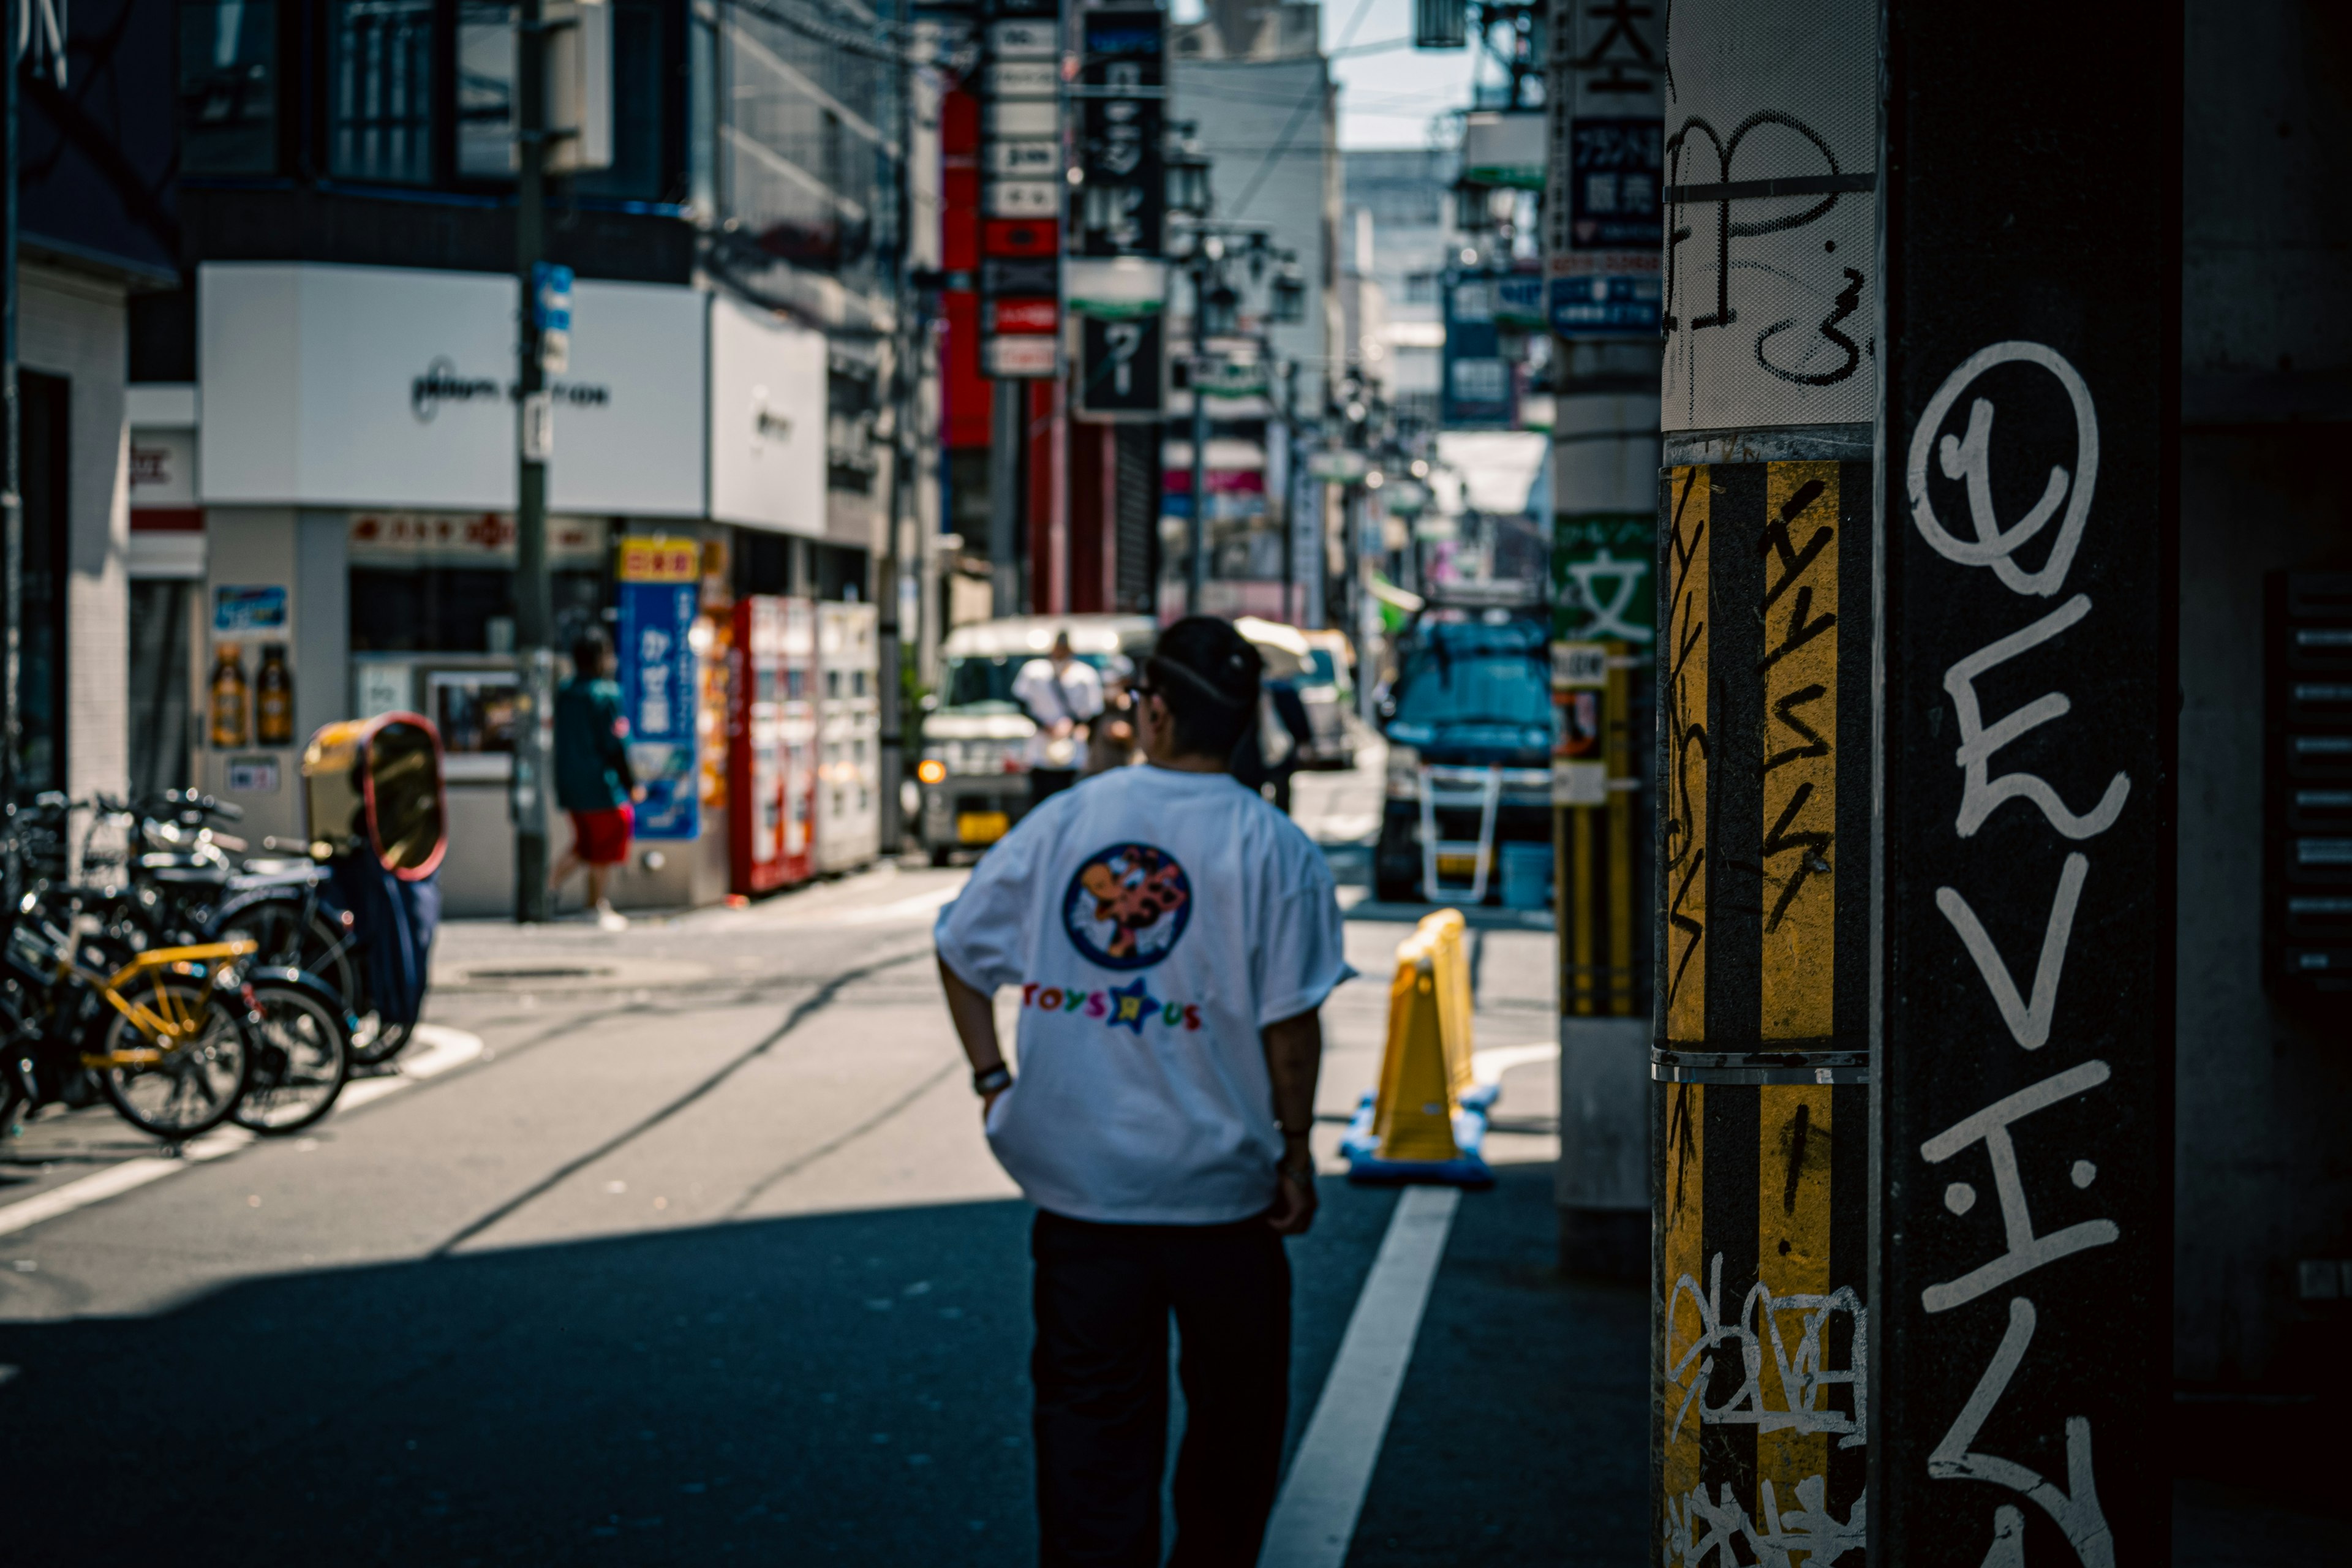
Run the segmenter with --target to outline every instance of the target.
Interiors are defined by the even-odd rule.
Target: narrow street
[[[312,1134],[272,1142],[217,1138],[157,1176],[152,1149],[100,1109],[37,1121],[0,1164],[0,1449],[12,1479],[11,1539],[26,1561],[310,1563],[330,1539],[358,1562],[705,1563],[719,1557],[1023,1563],[1035,1556],[1027,1426],[1025,1205],[989,1156],[932,971],[930,922],[966,872],[886,868],[740,909],[640,921],[625,933],[460,921],[441,933],[427,1036],[411,1051],[432,1077],[367,1080]],[[1549,1559],[1553,1541],[1629,1560],[1640,1550],[1646,1304],[1639,1289],[1566,1285],[1554,1266],[1554,1063],[1529,1052],[1507,1073],[1488,1151],[1502,1180],[1459,1205],[1348,1562],[1454,1563],[1482,1541]],[[1341,1180],[1335,1141],[1376,1071],[1397,919],[1350,919],[1349,959],[1364,973],[1332,1000],[1318,1111],[1325,1207],[1292,1252],[1298,1287],[1291,1442],[1305,1430],[1399,1199]],[[1549,932],[1483,928],[1473,934],[1480,1047],[1543,1043],[1551,1032]],[[1351,773],[1303,778],[1298,814],[1311,831],[1360,840],[1377,816],[1378,751]],[[1361,849],[1335,842],[1346,899],[1361,900]]]

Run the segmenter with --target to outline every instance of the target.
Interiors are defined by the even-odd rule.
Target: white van
[[[1115,655],[1124,655],[1139,664],[1157,637],[1157,625],[1149,616],[1083,616],[1010,617],[955,628],[943,644],[940,688],[926,703],[918,773],[921,793],[919,836],[934,864],[943,864],[957,848],[983,848],[1003,836],[1029,805],[1026,748],[1036,726],[1013,697],[1013,684],[1027,661],[1046,657],[1058,632],[1067,632],[1075,656],[1100,668]]]

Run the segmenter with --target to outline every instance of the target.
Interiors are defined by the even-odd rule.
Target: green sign
[[[1551,563],[1554,639],[1615,639],[1646,647],[1654,641],[1656,616],[1654,571],[1654,517],[1649,512],[1555,513]]]

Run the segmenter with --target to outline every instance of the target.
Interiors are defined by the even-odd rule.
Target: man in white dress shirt
[[[1075,783],[1084,756],[1087,722],[1102,712],[1104,702],[1099,677],[1094,667],[1075,658],[1067,631],[1058,631],[1046,658],[1030,660],[1019,672],[1013,689],[1013,696],[1038,727],[1028,747],[1031,807]]]

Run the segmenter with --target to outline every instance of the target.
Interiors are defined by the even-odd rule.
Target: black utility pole
[[[904,827],[900,792],[904,780],[903,760],[900,593],[902,537],[912,485],[913,431],[919,368],[913,362],[925,335],[920,329],[925,295],[915,285],[911,248],[914,213],[910,187],[912,100],[916,80],[915,36],[904,36],[896,70],[896,201],[898,239],[891,338],[891,480],[885,538],[875,574],[874,594],[877,609],[878,824],[881,854],[893,859],[903,847]],[[918,540],[915,560],[923,561],[922,542]]]
[[[1284,532],[1282,622],[1297,625],[1305,618],[1300,608],[1294,604],[1298,548],[1298,509],[1295,503],[1299,491],[1297,384],[1299,363],[1296,360],[1285,366],[1285,492],[1280,499]],[[1266,337],[1267,352],[1271,358],[1271,332]]]
[[[1880,231],[1879,710],[1871,1135],[1869,1561],[1908,1568],[2079,1562],[2093,1568],[2170,1562],[2171,1384],[2178,605],[2177,500],[2182,16],[2178,0],[2137,9],[2126,27],[2092,9],[1996,0],[1969,6],[1886,0],[1882,10]]]
[[[36,0],[10,0],[5,10],[8,57],[5,89],[0,89],[0,401],[5,426],[5,469],[0,472],[0,612],[5,614],[5,645],[0,645],[0,807],[12,818],[6,838],[5,876],[7,907],[13,910],[19,889],[20,856],[13,821],[17,804],[22,717],[20,686],[24,535],[18,370],[18,215],[19,114],[18,59],[14,40],[19,36],[18,9]]]
[[[1208,248],[1217,242],[1195,230],[1190,269],[1194,291],[1191,328],[1192,350],[1188,377],[1191,400],[1191,458],[1187,572],[1185,606],[1187,616],[1200,614],[1207,574],[1206,483],[1205,449],[1209,437],[1205,384],[1208,364],[1206,326],[1207,298],[1215,269]]]
[[[516,919],[522,922],[543,922],[551,917],[548,789],[551,786],[552,688],[551,612],[546,547],[547,444],[551,415],[542,366],[538,270],[543,258],[546,153],[546,41],[543,0],[520,0],[515,58],[518,142],[517,268],[519,289],[517,561],[514,589],[519,694],[511,797],[516,848]]]

